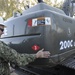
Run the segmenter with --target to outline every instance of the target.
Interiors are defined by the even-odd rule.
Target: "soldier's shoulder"
[[[0,41],[0,46],[2,44],[3,45],[7,45],[2,41]]]
[[[4,42],[0,41],[0,45],[1,44]]]

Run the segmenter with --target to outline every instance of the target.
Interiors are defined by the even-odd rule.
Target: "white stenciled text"
[[[66,41],[60,41],[59,46],[60,44],[60,50],[66,49],[71,47],[75,46],[75,42],[72,40],[66,40],[68,41],[64,40]]]

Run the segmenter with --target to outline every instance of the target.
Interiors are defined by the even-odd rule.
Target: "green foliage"
[[[22,12],[25,8],[23,7],[25,7],[30,4],[28,3],[33,0],[0,0],[0,16],[2,16],[5,20],[12,16],[14,11],[17,11]],[[51,6],[58,7],[56,8],[61,8],[61,6],[62,2],[58,3],[57,4],[57,0],[54,1],[54,5],[51,0],[44,0],[44,2]],[[37,4],[37,0],[34,0],[34,2],[31,2],[31,5],[35,5],[36,2]]]

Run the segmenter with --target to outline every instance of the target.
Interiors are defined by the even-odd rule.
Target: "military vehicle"
[[[68,16],[61,10],[54,7],[52,7],[48,5],[42,1],[39,1],[41,2],[31,8],[28,9],[23,12],[22,15],[17,16],[15,13],[15,16],[10,19],[8,19],[5,23],[7,27],[5,28],[5,32],[1,39],[0,40],[5,42],[7,44],[12,48],[16,50],[17,52],[22,53],[26,53],[31,54],[35,53],[41,49],[44,48],[44,50],[50,51],[51,55],[48,59],[37,59],[29,65],[33,65],[38,66],[36,65],[42,66],[43,64],[43,67],[47,65],[51,66],[52,67],[53,67],[59,64],[73,69],[75,68],[74,65],[75,67],[75,61],[74,57],[75,53],[75,19],[72,19],[74,18]]]

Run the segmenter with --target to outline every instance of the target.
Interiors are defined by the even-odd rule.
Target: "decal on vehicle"
[[[61,50],[73,47],[75,46],[75,44],[74,40],[66,40],[68,41],[64,40],[66,41],[60,41],[59,46],[60,44],[60,50]]]
[[[28,21],[28,25],[29,27],[32,26],[32,27],[42,25],[51,25],[51,18],[49,17],[38,17],[40,18],[29,19]]]

